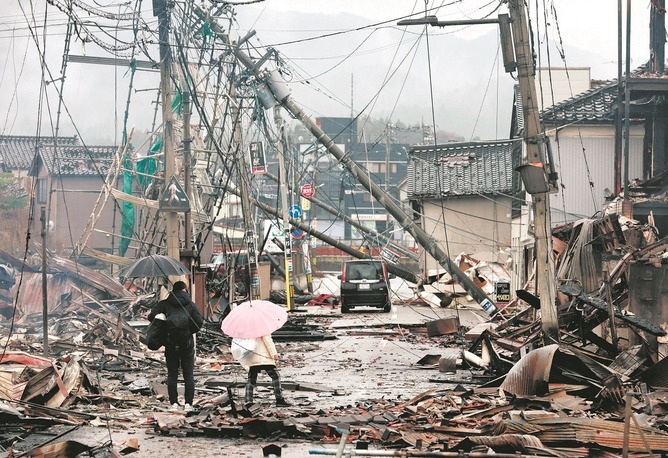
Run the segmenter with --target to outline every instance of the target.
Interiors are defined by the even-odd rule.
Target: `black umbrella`
[[[119,276],[123,278],[152,277],[162,277],[187,275],[191,273],[178,261],[168,256],[154,254],[138,259],[122,271]]]

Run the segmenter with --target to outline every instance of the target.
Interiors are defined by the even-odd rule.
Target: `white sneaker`
[[[184,411],[187,412],[192,412],[194,410],[193,406],[187,403],[186,403],[184,407]]]
[[[180,407],[178,403],[173,403],[169,409],[170,412],[178,412],[180,409]]]

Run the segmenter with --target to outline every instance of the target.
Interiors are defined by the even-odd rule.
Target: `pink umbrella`
[[[228,336],[235,338],[255,338],[269,335],[284,325],[287,320],[287,313],[284,308],[269,301],[265,300],[252,300],[241,303],[233,308],[221,324],[221,330]]]

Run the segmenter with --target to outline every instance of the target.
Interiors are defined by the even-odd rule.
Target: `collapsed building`
[[[4,262],[24,274],[21,300],[6,302],[2,322],[4,351],[0,364],[1,415],[9,428],[0,445],[21,449],[21,439],[49,425],[95,425],[104,405],[111,404],[122,410],[137,405],[151,410],[148,426],[158,434],[223,438],[263,438],[267,440],[318,440],[324,443],[363,443],[390,451],[400,449],[415,456],[440,456],[426,453],[518,453],[537,456],[588,456],[627,451],[639,455],[668,453],[665,301],[663,282],[668,246],[653,226],[611,213],[554,228],[553,235],[557,257],[558,307],[561,344],[542,346],[539,302],[532,278],[514,300],[475,326],[463,327],[456,316],[415,325],[382,324],[387,330],[373,334],[387,340],[408,330],[416,342],[434,342],[443,352],[411,364],[426,370],[435,388],[403,399],[360,399],[356,404],[324,409],[303,404],[278,412],[259,405],[245,406],[237,401],[232,387],[240,382],[208,376],[200,381],[199,412],[188,416],[156,409],[164,387],[159,375],[163,365],[160,353],[151,352],[144,346],[145,314],[156,299],[153,294],[133,295],[111,278],[55,257],[48,262],[52,294],[58,296],[48,314],[52,357],[41,356],[41,285],[36,279],[41,271],[3,254]],[[197,343],[209,366],[232,368],[235,364],[227,348],[229,341],[212,321],[201,332]],[[279,342],[322,341],[342,337],[316,318],[292,317]],[[466,302],[466,292],[445,277],[430,290],[441,301],[433,303],[417,295],[414,300],[430,308],[453,309]],[[456,262],[484,289],[506,274],[501,266],[460,255]],[[287,381],[288,389],[334,393],[343,388]],[[334,309],[337,302],[311,300],[301,306]],[[438,388],[441,383],[454,384],[454,388]]]

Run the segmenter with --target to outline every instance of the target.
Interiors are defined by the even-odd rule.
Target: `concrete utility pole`
[[[186,83],[183,87],[187,89],[183,92],[183,137],[182,141],[183,145],[184,175],[184,190],[188,199],[192,200],[192,155],[191,148],[192,142],[190,126],[191,112],[191,95]],[[190,268],[193,255],[192,232],[192,221],[190,209],[185,214],[185,249],[182,255],[188,259],[188,268]]]
[[[164,188],[168,185],[171,179],[175,174],[175,159],[173,139],[172,94],[172,86],[170,77],[172,60],[169,40],[170,14],[166,0],[153,0],[154,15],[158,17],[159,23],[159,35],[160,69],[161,81],[160,85],[163,123],[163,146],[165,170],[164,175]],[[178,212],[167,210],[164,214],[166,226],[167,255],[175,259],[180,260],[179,229]]]
[[[250,285],[249,297],[252,299],[259,299],[260,295],[260,280],[258,270],[258,259],[256,247],[256,236],[249,196],[250,172],[246,159],[245,152],[242,143],[241,112],[234,85],[232,85],[231,90],[232,104],[231,113],[233,121],[233,137],[235,145],[235,156],[238,161],[239,185],[245,233],[245,241],[247,250]]]
[[[279,107],[274,107],[274,119],[278,133],[278,139],[277,143],[279,167],[279,190],[281,197],[281,205],[283,226],[284,260],[284,266],[287,310],[292,311],[292,295],[291,272],[293,271],[292,258],[292,243],[290,233],[290,222],[288,211],[288,193],[289,187],[287,181],[287,177],[284,154],[284,125],[281,116]]]
[[[495,314],[498,310],[494,303],[487,297],[486,293],[467,276],[448,256],[433,237],[428,234],[413,221],[411,217],[384,192],[382,188],[372,181],[366,173],[358,167],[356,163],[337,146],[332,139],[317,126],[289,96],[280,101],[281,105],[289,111],[294,117],[302,122],[314,136],[351,174],[398,222],[408,232],[415,238],[425,250],[429,254],[450,274],[485,311],[491,315]]]
[[[538,289],[540,296],[543,337],[545,345],[559,342],[559,327],[556,303],[556,291],[555,262],[552,243],[549,185],[546,173],[546,163],[542,146],[544,142],[541,133],[539,112],[535,84],[535,68],[523,0],[509,0],[509,8],[511,17],[518,76],[524,116],[524,137],[526,145],[527,163],[520,170],[526,190],[531,194],[533,203],[535,234],[535,249]],[[536,183],[530,183],[529,179],[535,179]]]

